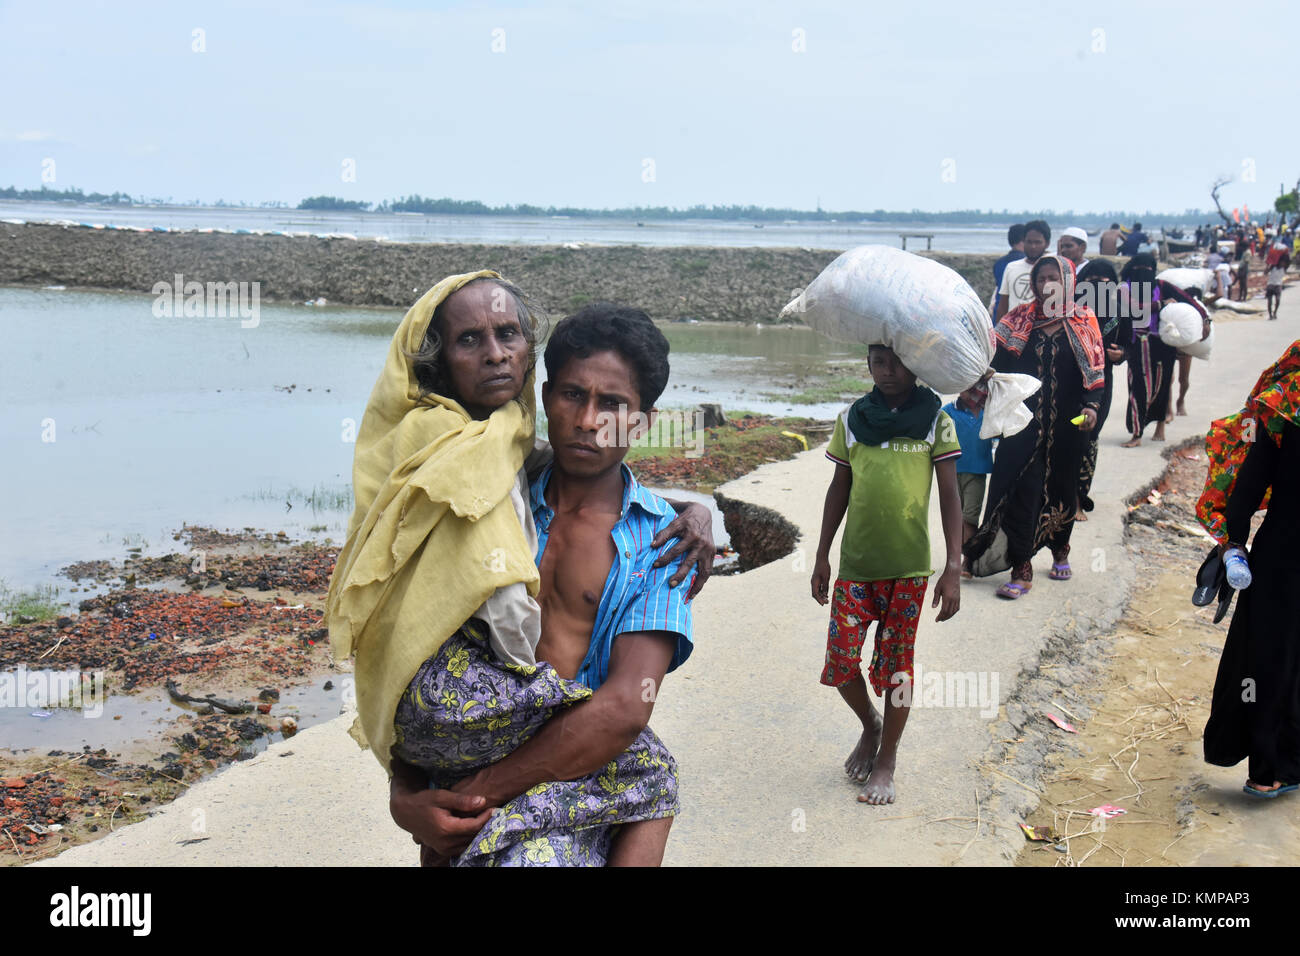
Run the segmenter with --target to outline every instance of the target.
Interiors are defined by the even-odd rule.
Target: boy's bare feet
[[[844,764],[846,774],[852,779],[864,782],[872,772],[879,747],[883,722],[878,713],[873,708],[869,727],[865,727],[859,741]]]
[[[858,797],[858,801],[873,805],[883,805],[895,803],[894,771],[895,767],[891,760],[888,764],[880,761],[872,771]]]

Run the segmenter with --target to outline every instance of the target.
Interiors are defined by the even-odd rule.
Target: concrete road
[[[803,532],[798,551],[744,575],[713,580],[697,602],[695,655],[665,682],[652,724],[679,760],[683,811],[673,828],[666,861],[669,865],[752,864],[1004,864],[1024,842],[1015,825],[1034,800],[1040,751],[1023,744],[1003,763],[1004,742],[1024,735],[1050,701],[1080,684],[1099,662],[1088,654],[1088,635],[1104,632],[1119,615],[1138,573],[1121,542],[1125,498],[1154,480],[1164,468],[1160,445],[1147,440],[1137,449],[1121,449],[1126,388],[1121,370],[1092,493],[1098,507],[1072,536],[1073,581],[1049,581],[1050,554],[1039,555],[1033,591],[1014,603],[993,596],[1006,575],[963,583],[961,612],[939,625],[928,606],[919,631],[916,659],[925,672],[973,672],[997,678],[998,714],[973,706],[923,706],[913,710],[900,751],[897,804],[883,808],[859,804],[841,766],[856,738],[855,721],[835,691],[819,685],[828,613],[810,598],[809,583],[824,493],[833,467],[819,447],[786,462],[771,464],[721,489],[726,495],[779,510]],[[417,848],[388,818],[385,776],[375,760],[347,738],[348,715],[299,734],[197,785],[151,818],[37,865],[414,865]],[[1280,320],[1221,321],[1212,360],[1194,363],[1188,415],[1168,427],[1169,443],[1204,434],[1209,421],[1238,409],[1261,370],[1300,335],[1300,295],[1285,296]],[[943,559],[937,498],[932,502],[931,531],[937,567]]]

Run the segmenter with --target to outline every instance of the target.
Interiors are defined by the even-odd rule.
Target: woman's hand
[[[1096,410],[1090,407],[1086,407],[1081,411],[1085,417],[1084,422],[1079,425],[1080,431],[1090,431],[1095,428],[1098,418],[1098,414]]]
[[[395,823],[413,836],[413,840],[443,859],[459,855],[488,821],[493,811],[482,796],[458,793],[447,790],[432,790],[423,786],[420,773],[394,759],[394,776],[390,785],[390,813]]]
[[[679,539],[676,545],[655,561],[653,567],[659,568],[668,565],[680,555],[685,555],[680,565],[669,581],[670,588],[678,586],[693,569],[696,575],[687,596],[688,601],[694,598],[700,591],[710,575],[716,551],[712,530],[712,515],[706,506],[693,502],[684,506],[670,525],[658,534],[651,543],[651,547],[657,548],[673,538]]]
[[[1118,346],[1108,345],[1105,350],[1107,358],[1113,363],[1120,361],[1125,357],[1125,353],[1123,349]]]

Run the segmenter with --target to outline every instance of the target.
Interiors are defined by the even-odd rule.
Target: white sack
[[[1203,318],[1195,306],[1185,302],[1173,302],[1161,308],[1159,315],[1159,337],[1166,344],[1175,348],[1182,348],[1200,341],[1203,330]]]
[[[1211,323],[1209,334],[1205,339],[1180,348],[1179,351],[1184,354],[1187,354],[1199,359],[1208,360],[1213,347],[1214,339],[1214,327]]]
[[[1018,373],[997,373],[987,382],[988,396],[984,407],[980,433],[980,439],[1011,436],[1022,430],[1032,419],[1032,414],[1023,403],[1024,399],[1035,393],[1041,386],[1040,381],[1032,376]]]
[[[944,394],[958,393],[973,385],[988,368],[995,351],[989,313],[966,281],[955,271],[935,261],[887,246],[867,245],[842,253],[797,297],[782,310],[781,317],[799,316],[811,327],[833,339],[858,344],[882,344],[894,350],[903,364],[929,386]]]
[[[1165,280],[1184,291],[1193,288],[1199,288],[1203,295],[1209,295],[1215,286],[1213,270],[1206,268],[1169,268],[1159,273],[1156,279]]]

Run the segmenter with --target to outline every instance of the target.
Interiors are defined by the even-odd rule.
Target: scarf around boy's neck
[[[878,386],[851,405],[848,416],[848,427],[857,441],[865,445],[878,445],[897,437],[923,439],[928,436],[941,405],[941,398],[928,387],[916,384],[908,398],[895,410],[891,409],[887,399]]]

